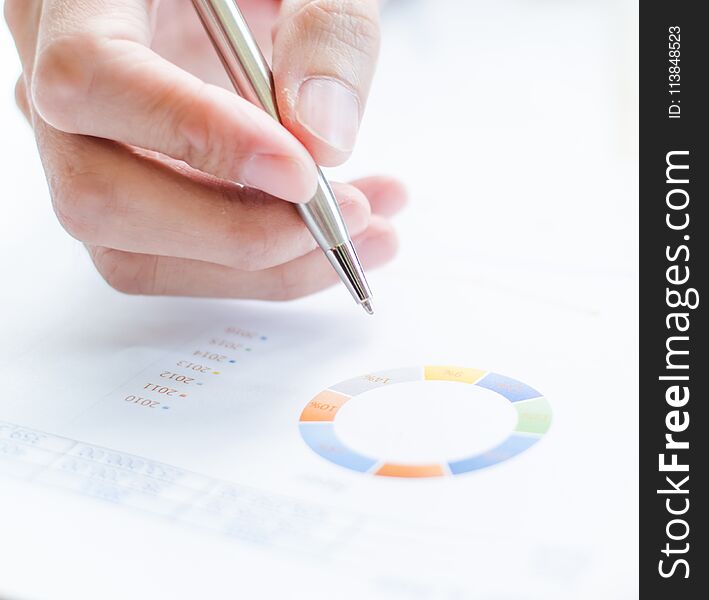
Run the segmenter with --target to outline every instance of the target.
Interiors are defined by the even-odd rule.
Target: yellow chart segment
[[[487,372],[479,369],[457,367],[445,366],[426,366],[424,369],[424,379],[431,381],[435,380],[440,381],[449,381],[473,384],[482,378]]]

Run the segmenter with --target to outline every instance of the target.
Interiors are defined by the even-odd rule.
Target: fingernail
[[[315,193],[317,182],[315,170],[308,169],[298,161],[287,157],[271,155],[254,155],[244,164],[241,176],[243,184],[263,191],[279,198],[299,203],[309,201]]]
[[[370,214],[366,206],[352,200],[345,199],[344,201],[338,201],[343,218],[351,235],[356,235],[366,230],[370,219]]]
[[[354,244],[361,262],[365,268],[375,268],[389,262],[396,255],[398,247],[398,241],[396,237],[393,233],[385,233],[381,232],[375,233],[369,231],[354,238]]]
[[[309,78],[300,87],[296,108],[296,115],[299,122],[313,134],[334,148],[348,152],[352,150],[354,146],[359,126],[359,102],[357,96],[340,82],[329,78]]]

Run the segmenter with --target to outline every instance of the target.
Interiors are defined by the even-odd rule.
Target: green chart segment
[[[318,454],[329,461],[354,471],[380,476],[399,477],[431,477],[463,474],[491,466],[518,455],[537,443],[550,427],[552,411],[549,402],[535,389],[522,382],[500,374],[472,368],[445,366],[426,366],[402,368],[363,375],[336,384],[322,391],[307,404],[300,416],[300,432],[307,445]],[[415,381],[451,381],[485,388],[499,394],[512,404],[517,414],[517,423],[506,439],[496,446],[484,452],[463,458],[440,463],[418,464],[404,464],[391,462],[363,454],[345,445],[336,434],[334,425],[338,411],[347,402],[368,391],[386,386]]]

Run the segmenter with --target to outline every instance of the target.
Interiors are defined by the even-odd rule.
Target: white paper
[[[409,14],[392,2],[380,74],[358,152],[343,176],[393,162],[412,188],[413,204],[397,222],[402,236],[402,253],[394,264],[371,275],[377,315],[367,318],[340,287],[290,304],[126,297],[106,288],[79,247],[60,232],[40,191],[13,224],[3,223],[5,285],[0,352],[0,596],[10,598],[344,598],[623,599],[635,597],[636,563],[637,430],[633,161],[613,125],[624,104],[609,106],[605,54],[610,7],[551,8],[516,2],[514,10],[460,6],[460,24],[445,21],[436,5],[415,5]],[[537,443],[511,459],[467,473],[426,478],[385,477],[344,468],[316,454],[300,435],[300,412],[323,390],[355,377],[401,368],[420,373],[427,364],[476,369],[513,378],[539,391],[551,406],[552,424]],[[384,386],[351,398],[335,415],[335,434],[350,448],[381,463],[443,464],[490,449],[507,437],[517,421],[514,403],[473,383],[421,381]],[[461,72],[451,59],[462,40],[462,23],[475,23],[476,39],[495,40],[485,26],[505,18],[506,37],[533,30],[530,20],[564,40],[534,34],[539,48],[499,54],[496,64],[508,74],[488,72],[497,105],[466,91],[470,117],[460,131],[461,115],[440,110],[446,95],[410,94],[421,102],[401,106],[396,95],[422,73]],[[508,73],[515,58],[514,73],[531,90],[524,103],[511,103],[515,86]],[[401,143],[412,123],[423,123],[415,144]],[[419,52],[426,31],[440,42],[426,55]],[[37,249],[17,230],[37,232]],[[554,85],[554,107],[542,95],[547,85]],[[41,180],[38,164],[31,164],[29,181]],[[427,102],[441,113],[426,122]],[[560,44],[569,49],[564,56],[548,53]]]

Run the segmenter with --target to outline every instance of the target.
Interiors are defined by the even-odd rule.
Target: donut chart
[[[425,366],[394,369],[360,376],[335,384],[316,395],[301,412],[299,423],[301,436],[307,445],[322,458],[347,469],[376,476],[407,478],[422,478],[458,475],[485,468],[507,460],[523,452],[538,442],[547,431],[551,423],[551,407],[548,401],[535,389],[522,382],[503,375],[478,369],[449,366]],[[390,462],[363,454],[345,445],[338,437],[335,431],[335,421],[338,411],[345,403],[358,396],[376,388],[417,381],[449,381],[486,388],[502,396],[512,404],[517,413],[517,422],[507,438],[496,446],[484,452],[455,460],[426,464],[405,464]]]

